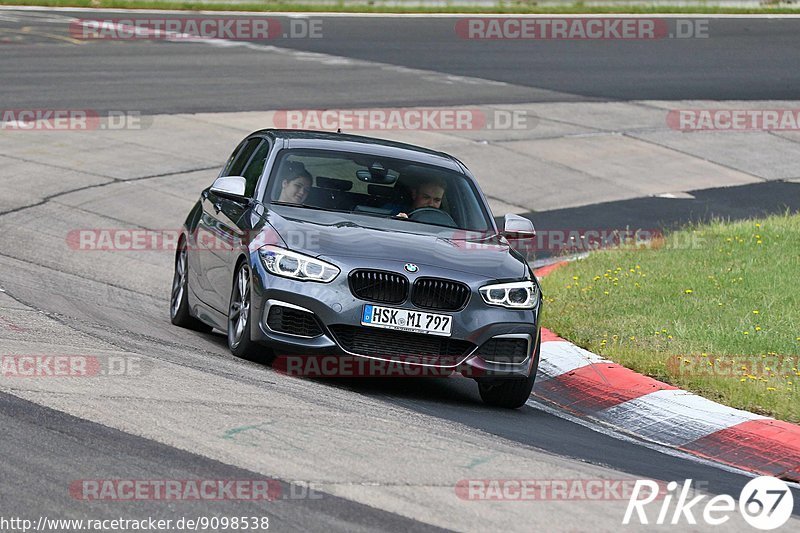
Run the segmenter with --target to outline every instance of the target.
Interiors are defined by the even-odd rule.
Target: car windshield
[[[271,204],[397,219],[408,224],[419,223],[473,231],[486,231],[492,228],[488,210],[471,180],[463,174],[444,168],[411,161],[354,153],[325,150],[289,149],[279,154],[272,171],[265,196]]]

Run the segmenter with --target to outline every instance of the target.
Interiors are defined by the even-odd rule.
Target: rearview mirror
[[[506,236],[514,238],[533,238],[536,234],[535,229],[532,221],[516,214],[505,214],[504,229],[503,231]]]
[[[233,197],[238,199],[245,198],[246,178],[239,176],[227,176],[217,178],[212,185],[210,190],[214,193],[223,196]]]
[[[399,177],[399,173],[390,169],[386,169],[380,162],[376,161],[370,165],[369,170],[358,170],[356,173],[358,179],[363,182],[382,185],[390,185],[395,183]]]

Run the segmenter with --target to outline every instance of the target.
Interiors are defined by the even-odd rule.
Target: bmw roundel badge
[[[418,267],[416,264],[410,263],[406,263],[404,266],[405,270],[410,273],[414,273],[418,271]]]

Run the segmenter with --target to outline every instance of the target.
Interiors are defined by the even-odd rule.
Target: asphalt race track
[[[286,377],[260,362],[233,358],[221,333],[199,334],[171,326],[167,300],[172,276],[172,254],[161,251],[122,253],[79,253],[65,244],[65,234],[74,229],[124,227],[155,229],[176,227],[250,124],[248,116],[212,114],[329,107],[497,105],[535,103],[605,103],[632,100],[792,100],[798,97],[797,41],[800,19],[713,18],[709,38],[644,42],[469,42],[454,35],[455,18],[323,17],[324,37],[214,46],[202,43],[142,42],[80,42],[69,35],[68,22],[77,12],[0,9],[0,108],[130,110],[178,125],[188,113],[185,125],[89,139],[70,132],[0,132],[0,232],[0,354],[88,355],[137,363],[137,372],[80,379],[0,378],[0,517],[96,519],[267,516],[276,531],[482,531],[489,530],[618,531],[628,501],[471,501],[457,497],[457,482],[467,479],[611,479],[695,480],[705,493],[739,495],[748,475],[591,427],[533,400],[517,412],[485,408],[472,381],[464,379],[315,380]],[[674,210],[652,196],[545,210],[524,204],[519,212],[536,212],[544,227],[572,227],[588,217],[606,217],[599,225],[674,223],[707,217],[710,212],[734,217],[799,208],[797,174],[726,189],[693,176],[694,203]],[[276,501],[85,500],[70,491],[77,481],[106,480],[275,480],[281,490]],[[800,489],[793,487],[795,528],[800,514]],[[733,518],[727,529],[752,531],[740,518]]]
[[[460,38],[454,29],[458,18],[388,17],[382,18],[308,17],[322,22],[322,38],[278,38],[223,48],[159,42],[70,42],[66,23],[57,18],[76,15],[69,12],[25,13],[23,19],[5,12],[0,19],[0,33],[13,53],[4,53],[2,64],[3,98],[8,109],[20,105],[48,107],[59,105],[117,110],[122,104],[146,113],[264,110],[268,109],[394,105],[441,105],[581,100],[651,99],[676,100],[787,100],[797,98],[800,79],[796,63],[797,19],[715,19],[708,22],[708,38],[665,39],[653,41],[485,41]],[[349,63],[319,60],[294,61],[288,51],[313,52],[351,59]],[[402,69],[416,69],[439,74],[438,80],[418,75],[414,84],[404,79]],[[505,85],[444,80],[443,74],[499,82]],[[377,63],[387,66],[379,76],[365,75],[364,66]],[[20,46],[33,41],[42,46]]]

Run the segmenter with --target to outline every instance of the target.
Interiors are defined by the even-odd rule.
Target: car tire
[[[250,332],[252,316],[250,312],[251,304],[250,296],[251,288],[250,268],[245,260],[237,267],[232,286],[228,315],[228,345],[230,350],[235,356],[247,359],[254,359],[257,354],[257,345],[251,338]]]
[[[174,274],[170,302],[170,311],[171,323],[177,326],[200,332],[207,333],[211,331],[212,327],[202,322],[193,316],[191,314],[188,302],[188,279],[189,275],[188,258],[185,242],[183,240],[175,257]]]
[[[482,400],[488,405],[496,407],[515,409],[523,406],[530,397],[538,369],[541,343],[540,338],[534,351],[534,363],[530,375],[526,378],[513,378],[490,380],[482,380],[478,381],[479,392]]]

